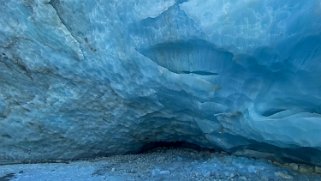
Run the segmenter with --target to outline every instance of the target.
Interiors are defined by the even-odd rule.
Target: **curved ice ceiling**
[[[321,164],[321,62],[321,4],[319,0],[303,1],[283,0],[243,0],[235,2],[231,0],[193,0],[185,1],[163,0],[146,1],[142,0],[110,1],[41,0],[23,1],[7,0],[0,5],[0,45],[0,161],[13,162],[79,158],[120,153],[137,150],[145,144],[155,141],[187,141],[206,147],[255,156],[272,155],[276,158],[284,158],[316,164]]]

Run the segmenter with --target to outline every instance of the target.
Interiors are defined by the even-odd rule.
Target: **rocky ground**
[[[131,181],[148,180],[156,181],[165,180],[180,180],[184,181],[193,180],[239,180],[243,181],[248,180],[260,180],[264,181],[281,180],[321,180],[321,176],[312,171],[305,169],[307,172],[304,173],[289,169],[285,167],[276,165],[267,161],[227,155],[218,153],[213,153],[206,151],[199,151],[188,149],[181,149],[173,148],[171,149],[159,148],[143,154],[123,155],[109,157],[92,160],[78,161],[67,163],[56,163],[26,164],[6,165],[0,166],[0,181],[9,181],[13,180],[30,181],[40,181],[75,180],[79,181],[86,180],[99,180],[118,181],[127,180]]]

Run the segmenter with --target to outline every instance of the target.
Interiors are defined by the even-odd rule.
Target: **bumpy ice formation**
[[[208,148],[219,149],[238,154],[303,162],[321,165],[321,4],[320,0],[303,1],[299,0],[202,0],[107,0],[87,1],[65,0],[7,0],[0,3],[0,163],[85,158],[136,151],[148,143],[162,141],[184,141]]]

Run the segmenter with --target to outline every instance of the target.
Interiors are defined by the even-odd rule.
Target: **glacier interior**
[[[299,0],[144,0],[7,0],[0,3],[0,163],[40,162],[54,160],[68,160],[134,152],[153,142],[187,142],[206,148],[221,150],[235,154],[321,165],[321,0]]]

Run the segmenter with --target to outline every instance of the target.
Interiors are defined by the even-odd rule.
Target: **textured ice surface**
[[[0,3],[0,163],[82,158],[135,151],[145,144],[154,141],[185,141],[212,148],[254,156],[281,158],[317,164],[321,162],[321,1],[317,0],[302,1],[298,0],[205,0],[176,1],[172,0],[99,0],[95,1],[57,0],[7,0]]]

